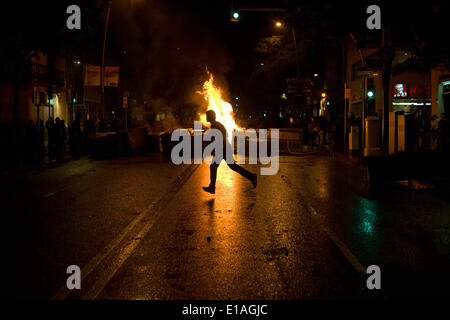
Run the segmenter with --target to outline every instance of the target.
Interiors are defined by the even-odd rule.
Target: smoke
[[[195,93],[200,90],[203,83],[208,78],[206,68],[214,74],[217,84],[224,88],[224,96],[227,97],[228,87],[224,76],[229,70],[229,55],[226,48],[202,16],[192,11],[183,10],[169,1],[148,1],[126,0],[124,1],[112,1],[111,16],[111,36],[117,44],[113,50],[120,50],[121,78],[121,87],[129,88],[144,100],[149,101],[148,105],[156,112],[170,112],[178,115],[181,122],[190,121],[189,115],[206,110],[205,103],[202,97]]]

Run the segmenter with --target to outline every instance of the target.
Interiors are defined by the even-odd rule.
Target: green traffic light
[[[233,18],[238,19],[239,17],[239,13],[238,12],[234,12],[233,14]]]
[[[367,94],[368,97],[370,98],[374,96],[374,92],[372,91],[368,91]]]

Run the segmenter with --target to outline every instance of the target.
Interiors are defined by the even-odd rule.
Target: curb
[[[362,159],[358,158],[351,158],[347,155],[342,153],[336,152],[335,151],[335,156],[340,159],[353,165],[355,165],[359,167],[364,168],[365,167],[362,161]]]

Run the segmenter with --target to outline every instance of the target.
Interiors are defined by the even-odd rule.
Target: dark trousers
[[[229,167],[229,168],[238,173],[249,180],[251,182],[254,175],[254,174],[250,172],[244,168],[234,162],[231,164],[226,163]],[[216,183],[217,174],[217,170],[220,164],[221,163],[211,163],[210,166],[210,177],[211,181],[210,186],[215,187]]]

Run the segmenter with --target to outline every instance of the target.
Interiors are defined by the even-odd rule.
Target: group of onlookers
[[[38,126],[34,120],[25,121],[25,120],[20,121],[15,125],[11,122],[0,122],[0,148],[1,152],[0,163],[0,169],[19,167],[27,167],[31,165],[40,165],[46,161],[53,162],[63,162],[65,154],[69,151],[72,157],[77,158],[88,152],[92,147],[97,128],[102,125],[101,129],[105,128],[105,131],[109,131],[108,123],[99,121],[87,120],[82,123],[77,117],[68,127],[65,121],[57,117],[56,119],[50,118],[44,123],[41,119]]]
[[[407,151],[413,152],[421,150],[431,150],[448,153],[450,152],[450,123],[448,118],[444,112],[439,117],[435,115],[431,116],[427,115],[422,115],[417,112],[413,115],[407,116],[406,131],[406,135]],[[336,123],[329,121],[324,116],[314,117],[302,116],[295,125],[301,128],[303,137],[303,145],[308,146],[313,150],[323,149],[325,148],[333,152],[335,144]],[[351,114],[347,121],[347,131],[349,132],[351,126],[358,126],[361,135],[362,119]]]
[[[302,131],[303,141],[303,145],[310,146],[311,150],[315,150],[322,149],[327,147],[332,154],[334,151],[335,139],[336,125],[332,122],[328,121],[324,116],[315,117],[317,116],[310,117],[304,116],[299,119],[299,126]]]
[[[52,161],[56,159],[56,161],[62,161],[64,157],[64,154],[66,150],[67,129],[64,121],[57,117],[56,119],[50,118],[46,123],[47,135],[48,147],[48,151],[49,159]]]
[[[421,115],[417,112],[416,112],[408,125],[407,131],[409,132],[411,148],[411,151],[417,151],[423,149],[436,150],[442,152],[449,152],[450,142],[450,132],[449,121],[445,113],[442,113],[439,117],[435,115],[431,116],[427,115]]]

